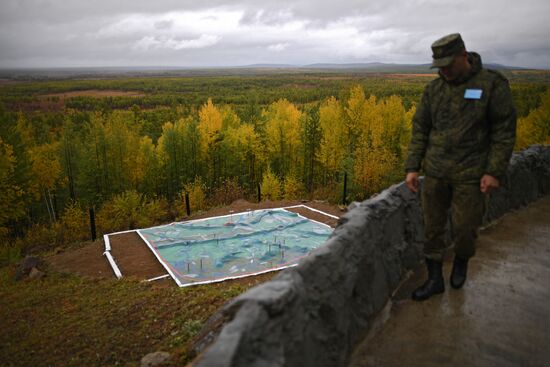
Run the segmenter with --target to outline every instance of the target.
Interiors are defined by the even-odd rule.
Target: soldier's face
[[[468,63],[466,51],[464,53],[457,55],[449,66],[439,68],[440,73],[446,81],[451,81],[456,79],[463,74],[468,71],[467,65]]]
[[[452,63],[448,66],[439,68],[440,73],[447,81],[451,81],[457,78],[460,74],[460,68],[458,67],[458,63],[457,61],[458,57],[455,57]]]

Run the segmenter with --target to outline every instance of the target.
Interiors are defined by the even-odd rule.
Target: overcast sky
[[[431,60],[430,43],[448,33],[461,32],[468,50],[480,52],[484,61],[524,67],[550,68],[550,0],[339,0],[222,0],[0,0],[0,67],[165,66],[230,66],[263,63],[291,64],[372,62],[427,63]]]

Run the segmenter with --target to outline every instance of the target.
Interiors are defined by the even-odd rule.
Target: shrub
[[[59,223],[57,222],[51,225],[41,224],[35,224],[28,229],[25,235],[25,237],[16,241],[17,245],[23,254],[27,254],[34,251],[40,251],[52,249],[56,247],[61,242],[59,236]]]
[[[289,200],[296,200],[300,198],[302,194],[303,191],[301,182],[298,180],[293,176],[288,176],[285,178],[284,185],[284,199]]]
[[[2,243],[0,246],[0,267],[2,267],[16,262],[21,259],[21,249],[19,244],[11,243]]]
[[[262,198],[274,201],[280,199],[281,185],[280,180],[272,173],[270,169],[269,169],[264,173],[262,182],[261,187]]]
[[[162,221],[168,217],[168,202],[164,199],[149,199],[144,195],[139,195],[135,190],[130,190],[114,197],[103,206],[98,214],[98,225],[101,229],[103,233],[121,230],[128,230],[147,227]]]
[[[200,177],[196,177],[193,182],[184,186],[184,189],[181,195],[183,199],[185,196],[185,192],[187,192],[189,196],[189,202],[191,211],[193,212],[205,209],[206,207],[206,186]]]
[[[89,217],[85,210],[83,210],[78,202],[70,202],[66,207],[60,219],[62,233],[63,243],[68,243],[85,240],[90,236],[89,222]]]
[[[234,178],[229,178],[223,181],[222,185],[216,189],[214,191],[210,200],[212,206],[224,205],[228,205],[235,201],[244,197],[244,191],[239,185],[236,177]]]
[[[97,216],[97,222],[103,233],[119,230],[127,230],[136,229],[138,224],[141,220],[140,216],[141,214],[140,208],[142,204],[142,198],[136,191],[131,190],[115,196],[104,204]]]
[[[399,170],[400,167],[397,159],[394,154],[387,149],[383,148],[372,148],[364,146],[359,149],[359,153],[354,165],[354,177],[353,182],[359,189],[357,196],[361,198],[367,197],[384,189],[388,184],[388,178],[391,177],[395,170]]]
[[[343,191],[343,183],[331,182],[326,184],[315,189],[311,196],[312,196],[312,199],[326,200],[330,203],[334,204],[341,203],[342,199]]]
[[[157,198],[155,199],[151,199],[145,202],[145,203],[141,208],[142,215],[140,217],[140,222],[137,223],[140,228],[152,226],[169,220],[169,208],[168,201],[164,198]]]

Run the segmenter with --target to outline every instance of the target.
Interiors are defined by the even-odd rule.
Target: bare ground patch
[[[20,110],[29,111],[62,111],[65,107],[66,100],[77,97],[103,98],[114,97],[142,97],[147,95],[143,93],[134,91],[106,90],[81,90],[79,91],[71,91],[58,93],[40,94],[36,94],[32,100],[28,101],[22,101],[14,103],[9,106],[11,110],[16,111]],[[0,82],[0,87],[3,85]]]
[[[46,258],[46,260],[56,271],[67,273],[74,273],[79,275],[97,278],[108,278],[113,277],[113,272],[103,254],[105,250],[104,245],[102,241],[97,241],[95,242],[80,248],[63,252]]]
[[[395,73],[391,74],[388,74],[389,77],[403,78],[418,77],[434,77],[437,75],[434,73]]]
[[[127,233],[109,236],[112,250],[111,252],[123,276],[132,276],[141,279],[149,279],[167,274],[166,270],[158,261],[146,244],[136,232]]]
[[[4,79],[0,78],[0,86],[9,85],[18,84],[23,82],[9,79]]]

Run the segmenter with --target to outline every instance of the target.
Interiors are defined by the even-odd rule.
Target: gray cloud
[[[550,68],[550,50],[547,39],[550,29],[546,18],[550,11],[550,3],[546,0],[525,0],[521,2],[501,0],[465,0],[461,2],[446,0],[339,0],[270,0],[266,1],[248,0],[206,0],[199,2],[194,0],[118,1],[3,0],[0,5],[0,67],[111,66],[214,66],[262,63],[367,62],[377,61],[407,63],[429,62],[431,53],[429,47],[432,41],[447,33],[461,32],[468,49],[479,51],[485,61],[528,67]]]
[[[169,20],[165,20],[163,21],[159,21],[154,23],[154,27],[159,30],[170,29],[174,26],[173,21]]]

